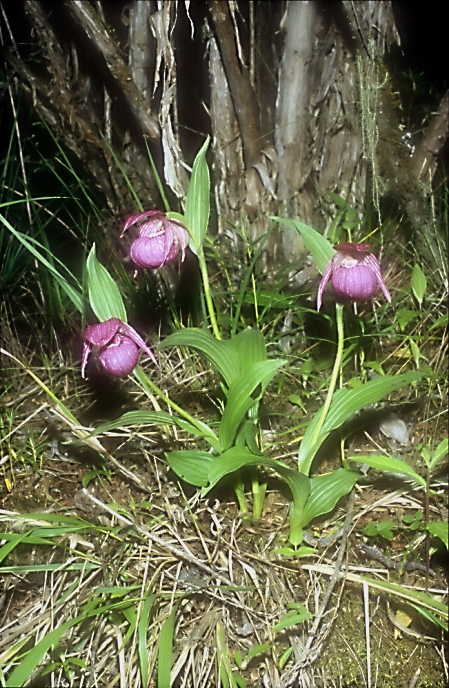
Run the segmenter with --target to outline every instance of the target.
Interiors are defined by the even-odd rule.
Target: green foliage
[[[185,205],[185,218],[187,226],[190,230],[193,242],[190,246],[197,256],[202,248],[208,227],[210,210],[210,184],[209,169],[206,160],[206,154],[209,144],[209,137],[208,137],[196,157],[193,166],[191,179]]]
[[[413,514],[406,514],[402,516],[402,521],[413,531],[417,530],[421,527],[423,514],[421,509]]]
[[[328,264],[332,259],[336,252],[325,238],[317,232],[303,223],[296,220],[281,218],[271,218],[284,225],[295,230],[300,234],[305,246],[312,255],[319,271],[323,274]]]
[[[448,439],[444,438],[438,445],[432,455],[431,446],[431,441],[426,445],[418,445],[418,449],[426,465],[431,472],[438,463],[448,455]]]
[[[355,389],[350,390],[342,388],[336,391],[333,397],[332,402],[320,433],[319,440],[312,445],[316,427],[321,417],[321,410],[317,412],[308,427],[301,444],[298,457],[298,469],[308,475],[313,460],[318,450],[330,433],[338,428],[355,413],[363,408],[380,400],[397,389],[419,379],[423,373],[410,372],[395,376],[385,376],[371,381]]]
[[[386,521],[376,522],[378,523],[373,522],[366,525],[363,530],[364,535],[370,537],[374,537],[379,536],[390,541],[393,539],[394,535],[393,531],[394,525],[393,521]]]
[[[64,291],[73,304],[81,314],[84,314],[85,308],[81,287],[76,279],[59,260],[56,260],[50,253],[47,259],[44,254],[49,251],[37,241],[16,230],[6,219],[3,215],[0,215],[0,221],[21,243],[49,272],[54,278],[59,287]],[[55,265],[56,261],[67,274],[69,279],[64,277]],[[37,200],[47,200],[44,198],[34,199]]]
[[[421,268],[417,262],[413,268],[412,275],[412,289],[415,296],[421,307],[423,302],[423,301],[426,290],[427,285],[427,281],[425,276]]]
[[[306,620],[313,618],[312,616],[303,605],[299,604],[290,604],[287,606],[292,607],[282,619],[272,628],[273,632],[286,629],[296,625],[302,623]]]
[[[426,527],[429,532],[435,537],[440,539],[448,550],[449,547],[448,540],[448,526],[447,522],[437,521],[433,521],[428,523]]]
[[[87,261],[88,283],[89,298],[93,311],[101,323],[112,318],[117,318],[123,322],[127,323],[127,316],[125,307],[119,290],[116,284],[104,266],[97,260],[95,250],[95,243],[89,254]]]
[[[381,471],[398,473],[407,475],[411,477],[420,485],[425,488],[426,486],[426,481],[411,467],[405,461],[388,456],[379,455],[379,456],[370,455],[366,456],[362,456],[352,457],[348,460],[364,464]]]
[[[171,688],[170,674],[172,661],[173,642],[176,615],[179,605],[179,601],[173,608],[170,614],[164,623],[161,630],[159,643],[158,660],[158,688]]]

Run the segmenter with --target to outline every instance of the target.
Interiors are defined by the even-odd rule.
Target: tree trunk
[[[239,244],[242,227],[251,242],[261,238],[270,228],[272,214],[296,218],[327,233],[337,211],[335,194],[341,196],[359,221],[365,215],[367,195],[372,197],[380,225],[382,218],[382,198],[391,197],[413,226],[423,248],[435,249],[426,197],[431,191],[437,155],[448,136],[447,96],[413,158],[403,145],[397,110],[384,58],[393,45],[400,43],[390,0],[331,3],[208,0],[207,4],[151,0],[111,5],[98,0],[93,4],[80,0],[52,3],[22,0],[34,44],[46,69],[19,54],[11,21],[9,62],[33,105],[61,143],[76,155],[103,193],[111,210],[130,210],[134,204],[129,182],[145,208],[162,207],[147,151],[148,146],[171,193],[183,205],[192,155],[182,152],[178,107],[186,102],[209,114],[217,223],[220,241],[232,250]],[[288,264],[290,280],[302,285],[312,274],[301,239],[293,230],[274,228],[269,237],[259,266],[266,271]],[[207,85],[195,101],[184,82],[178,79],[179,61],[200,51],[200,62],[207,49]]]

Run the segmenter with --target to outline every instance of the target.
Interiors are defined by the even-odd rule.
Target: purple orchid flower
[[[122,238],[127,229],[144,218],[149,218],[139,226],[139,238],[135,239],[131,245],[130,254],[133,261],[138,267],[154,269],[159,268],[175,258],[181,247],[183,261],[185,257],[185,251],[189,243],[190,236],[186,228],[179,221],[167,218],[163,212],[153,210],[132,215],[125,221],[121,237]]]
[[[85,340],[82,357],[81,374],[84,379],[87,361],[93,345],[100,347],[99,358],[101,365],[112,375],[119,377],[124,377],[133,371],[138,361],[139,347],[143,349],[157,366],[156,359],[138,333],[131,327],[117,318],[112,318],[106,321],[87,327],[84,334]]]
[[[380,266],[376,257],[368,251],[373,247],[367,244],[342,243],[335,246],[337,252],[327,266],[322,278],[318,291],[317,304],[317,311],[321,308],[323,292],[330,278],[335,292],[340,296],[353,301],[364,301],[373,297],[379,285],[386,299],[391,303],[391,297],[382,277]]]

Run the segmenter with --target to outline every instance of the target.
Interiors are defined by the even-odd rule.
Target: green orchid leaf
[[[443,542],[447,550],[449,548],[448,539],[448,526],[447,522],[437,521],[433,521],[429,523],[428,522],[426,527],[429,532],[435,537],[439,538]]]
[[[212,335],[205,331],[195,328],[189,328],[174,333],[170,335],[162,342],[158,345],[157,350],[172,346],[181,346],[190,347],[203,354],[218,371],[223,378],[228,387],[241,373],[241,366],[237,352],[231,345],[230,340],[224,341],[219,341]]]
[[[290,542],[296,546],[301,543],[303,535],[301,526],[304,506],[309,495],[310,487],[310,478],[286,466],[280,462],[263,456],[252,454],[247,447],[233,447],[213,459],[209,467],[209,485],[202,491],[203,495],[208,493],[217,483],[225,477],[245,467],[255,466],[268,468],[274,471],[283,478],[291,490],[293,501],[290,513]]]
[[[209,170],[206,159],[206,154],[209,144],[209,136],[196,156],[193,166],[191,178],[185,204],[185,216],[192,238],[190,246],[196,255],[201,248],[208,228],[210,209],[210,179]]]
[[[430,612],[430,611],[419,606],[411,603],[409,603],[411,607],[415,609],[422,616],[432,623],[438,626],[448,632],[448,625],[443,622],[434,614]]]
[[[355,389],[349,390],[344,388],[337,390],[334,394],[330,408],[322,428],[318,442],[311,446],[315,430],[321,414],[321,408],[314,416],[307,429],[301,444],[298,456],[298,469],[308,475],[314,457],[319,448],[333,430],[337,429],[355,413],[370,404],[376,403],[389,394],[404,386],[417,380],[423,376],[424,372],[408,372],[396,376],[386,375],[371,381]]]
[[[219,434],[219,438],[220,444],[223,450],[229,449],[233,442],[241,422],[247,411],[261,398],[266,387],[274,376],[279,368],[286,362],[282,360],[269,360],[250,365],[237,379],[233,381],[229,388],[226,405],[220,425]]]
[[[388,375],[371,381],[354,390],[338,390],[335,394],[323,427],[323,432],[329,432],[341,426],[354,413],[369,405],[377,402],[387,395],[392,393],[402,387],[418,380],[423,376],[423,372],[409,372],[394,376]]]
[[[102,424],[95,429],[81,440],[70,442],[74,445],[82,444],[85,440],[103,433],[122,428],[131,426],[152,425],[164,426],[167,425],[175,425],[195,436],[200,436],[206,438],[217,450],[219,447],[218,440],[215,434],[209,426],[201,421],[197,421],[199,428],[181,418],[172,415],[163,411],[131,411],[112,421]]]
[[[402,460],[386,456],[373,456],[362,456],[352,457],[348,460],[358,462],[369,465],[371,467],[384,472],[402,473],[411,477],[417,482],[425,488],[426,486],[426,481],[407,464]]]
[[[127,315],[120,291],[112,278],[107,271],[98,261],[95,254],[95,245],[94,243],[87,260],[88,282],[89,299],[93,310],[100,322],[106,321],[112,318],[117,318],[126,324],[127,321]]]
[[[317,476],[310,478],[310,494],[303,511],[301,526],[305,526],[314,519],[333,510],[339,499],[349,493],[361,475],[357,472],[341,468],[330,473]]]
[[[181,451],[167,452],[165,455],[169,464],[171,469],[184,480],[190,484],[199,487],[206,488],[209,484],[209,472],[210,466],[215,458],[212,454],[199,450],[179,450]]]
[[[448,438],[444,438],[440,443],[435,450],[429,465],[430,470],[432,470],[439,460],[445,457],[448,453]]]
[[[177,423],[177,419],[168,413],[161,411],[149,412],[151,411],[132,411],[124,414],[119,418],[100,425],[80,441],[72,442],[77,444],[82,442],[86,439],[92,437],[120,428],[137,425],[157,424],[158,425],[173,425]]]
[[[244,438],[246,446],[248,447],[253,454],[258,454],[262,455],[262,452],[257,443],[257,439],[258,430],[257,426],[251,418],[244,425]]]
[[[169,219],[174,219],[178,221],[188,229],[187,221],[185,217],[185,216],[180,213],[172,211],[166,213],[166,217]],[[190,229],[189,232],[190,234]]]
[[[412,289],[415,296],[420,305],[422,305],[427,285],[427,281],[425,276],[419,264],[415,264],[412,273],[411,279]]]
[[[189,422],[181,418],[177,417],[175,419],[177,426],[195,436],[200,436],[208,440],[213,447],[218,451],[220,448],[217,437],[211,428],[205,423],[196,419],[196,426]]]
[[[303,223],[297,220],[282,218],[277,218],[273,217],[272,219],[285,225],[290,228],[295,230],[300,234],[304,244],[312,256],[318,269],[321,274],[325,272],[327,266],[332,259],[336,252],[329,242],[320,234],[315,230],[309,227]]]
[[[427,593],[407,588],[398,584],[375,579],[371,579],[364,576],[360,576],[360,580],[365,582],[372,588],[390,592],[411,603],[415,603],[421,607],[426,609],[430,609],[433,613],[438,614],[447,620],[448,618],[448,606],[436,599],[431,595]]]
[[[255,330],[251,328],[248,328],[231,338],[228,342],[230,347],[235,350],[240,360],[242,373],[250,366],[254,363],[262,362],[267,360],[267,355],[265,339],[263,335],[259,330]]]

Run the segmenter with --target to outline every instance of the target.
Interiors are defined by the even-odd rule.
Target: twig
[[[233,583],[219,572],[209,567],[193,555],[185,551],[178,548],[154,534],[146,527],[138,524],[126,518],[112,509],[92,495],[89,491],[84,488],[82,490],[83,495],[87,497],[103,510],[105,510],[118,520],[135,529],[141,534],[154,542],[164,549],[168,550],[176,557],[180,559],[185,560],[197,567],[203,570],[212,578],[217,578],[223,583],[228,586],[233,586]]]

